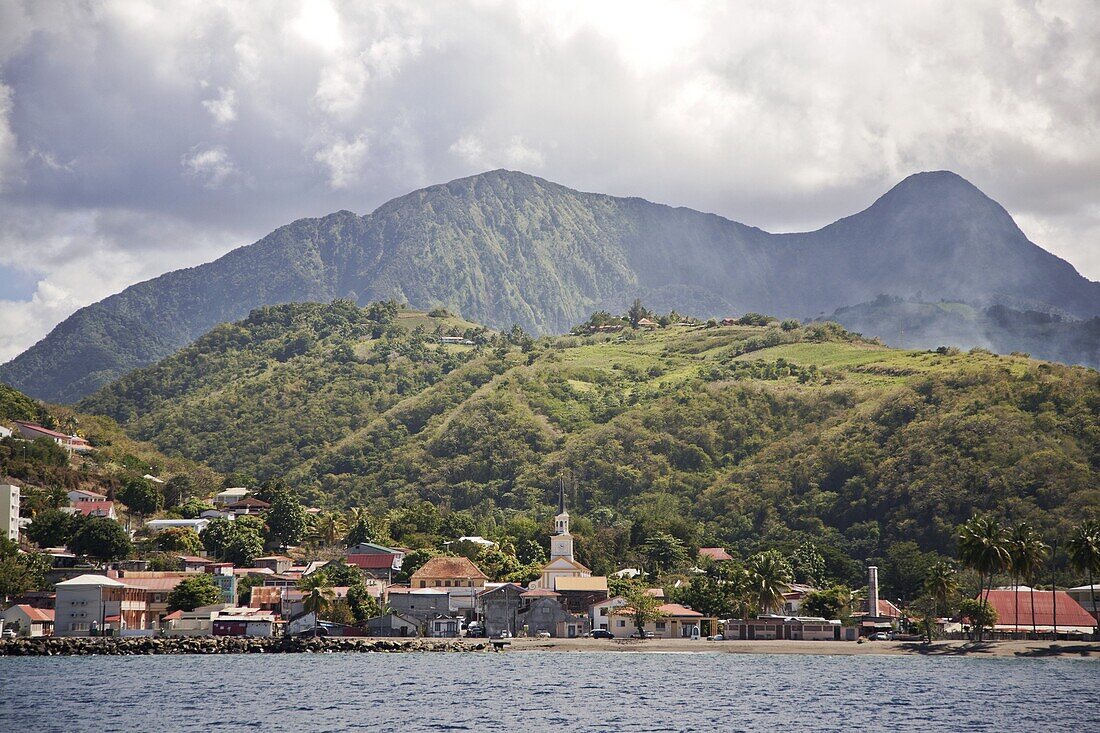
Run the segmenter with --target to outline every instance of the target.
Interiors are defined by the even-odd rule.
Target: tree
[[[979,591],[985,593],[987,598],[992,586],[994,575],[1005,570],[1009,566],[1010,558],[1007,538],[1004,530],[1000,523],[993,519],[984,517],[974,517],[963,525],[959,532],[958,543],[960,561],[979,573]],[[979,642],[981,641],[983,626],[979,625],[977,629]],[[988,578],[988,591],[985,583]]]
[[[648,537],[643,545],[642,550],[650,566],[656,574],[682,567],[688,562],[688,552],[682,541],[676,537],[666,532],[656,532]]]
[[[310,539],[323,547],[331,548],[341,544],[346,532],[346,527],[343,516],[333,512],[327,512],[317,518],[310,533]]]
[[[950,611],[950,601],[958,593],[959,585],[956,567],[949,561],[941,561],[931,566],[928,570],[924,583],[924,593],[933,603],[933,613],[938,614],[948,615]]]
[[[441,525],[441,530],[442,535],[450,539],[455,539],[459,537],[473,535],[477,530],[476,522],[469,511],[461,510],[463,511],[452,511],[443,517]]]
[[[222,601],[222,592],[213,579],[211,575],[204,573],[181,580],[171,592],[168,597],[168,610],[171,612],[176,610],[191,611],[199,607],[217,604]]]
[[[223,557],[226,561],[241,567],[251,567],[256,557],[262,556],[264,550],[264,544],[262,536],[256,529],[245,526],[238,526],[224,549]]]
[[[158,532],[152,539],[152,546],[161,551],[194,554],[200,551],[204,547],[199,534],[189,527],[171,527]]]
[[[297,498],[288,491],[279,491],[274,496],[269,510],[266,515],[270,536],[277,541],[282,548],[299,543],[304,535],[308,525],[307,514]]]
[[[0,536],[0,601],[37,589],[45,587],[46,576],[51,566],[50,558],[42,553],[19,553],[16,543]]]
[[[785,559],[777,550],[772,550],[751,556],[747,563],[749,578],[749,591],[760,611],[766,613],[781,609],[783,604],[783,594],[788,591],[792,576],[791,570]]]
[[[179,474],[170,478],[163,487],[164,505],[167,508],[174,508],[189,501],[195,489],[194,481],[189,475],[183,474]]]
[[[801,610],[805,615],[821,617],[827,619],[848,619],[852,600],[852,592],[847,586],[837,585],[832,588],[811,592],[802,600]]]
[[[341,586],[352,587],[365,584],[363,574],[359,567],[349,564],[342,559],[336,559],[326,564],[323,568],[318,571],[324,573],[330,584],[334,586]]]
[[[635,587],[623,597],[627,604],[622,611],[630,616],[638,633],[639,638],[645,638],[645,624],[660,619],[662,615],[659,610],[660,601],[647,593],[645,588]]]
[[[179,505],[178,510],[182,518],[191,519],[199,517],[205,511],[212,510],[216,507],[199,499],[192,497]]]
[[[321,615],[330,606],[335,596],[328,579],[323,573],[314,573],[301,579],[298,584],[298,589],[303,592],[303,607],[306,613],[314,613],[314,626],[313,633],[316,637]]]
[[[1071,565],[1077,570],[1087,573],[1090,590],[1092,609],[1096,610],[1096,603],[1094,575],[1100,571],[1100,523],[1095,520],[1088,519],[1076,526],[1067,544],[1067,549]]]
[[[361,583],[349,588],[347,595],[347,602],[356,621],[360,623],[367,620],[382,615],[382,609],[375,598],[371,596],[365,584]]]
[[[971,598],[963,599],[960,603],[960,613],[970,621],[978,641],[982,641],[983,629],[993,627],[997,620],[997,613],[987,601],[980,597],[972,599]]]
[[[628,318],[632,327],[637,328],[641,320],[648,317],[650,315],[648,310],[643,306],[640,299],[635,298],[627,313]]]
[[[388,531],[388,526],[385,519],[372,515],[360,507],[349,511],[346,522],[349,529],[344,543],[349,547],[353,547],[361,543],[381,543],[385,541]]]
[[[795,582],[816,585],[824,580],[825,570],[825,559],[814,544],[808,542],[800,545],[791,556],[790,561]]]
[[[200,536],[204,547],[212,555],[219,558],[224,557],[226,548],[235,535],[236,522],[223,518],[217,518],[210,521]]]
[[[40,547],[58,547],[67,545],[81,520],[72,515],[57,509],[48,509],[36,515],[26,531],[26,536]]]
[[[87,556],[105,561],[125,559],[132,550],[132,544],[126,530],[114,520],[98,517],[89,517],[81,522],[80,526],[69,542],[69,548],[74,554]]]
[[[239,566],[250,566],[255,558],[263,553],[263,538],[261,534],[262,522],[246,521],[254,518],[243,516],[234,521],[219,518],[211,521],[200,535],[203,545],[210,554]]]
[[[146,516],[160,510],[163,504],[163,495],[151,481],[140,477],[134,477],[127,481],[123,487],[116,492],[116,498],[126,505],[129,510],[137,514],[143,523]]]
[[[1024,578],[1026,583],[1029,587],[1033,626],[1033,634],[1037,634],[1037,623],[1035,615],[1035,581],[1045,564],[1049,548],[1038,533],[1029,527],[1025,530],[1021,529],[1024,525],[1018,525],[1013,532],[1011,553],[1014,572]]]
[[[401,569],[397,576],[399,580],[407,582],[415,572],[432,558],[440,555],[437,551],[425,548],[413,550],[406,554],[402,561]]]

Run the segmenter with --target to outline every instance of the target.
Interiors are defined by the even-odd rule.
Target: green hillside
[[[956,525],[981,510],[1059,531],[1100,505],[1100,377],[1096,371],[977,351],[901,351],[861,339],[833,324],[746,326],[684,326],[532,340],[518,329],[501,336],[468,330],[482,344],[460,350],[439,343],[429,318],[336,302],[263,308],[241,323],[222,326],[159,365],[134,372],[82,402],[81,409],[115,416],[132,436],[221,470],[286,479],[311,501],[381,511],[426,499],[445,510],[471,509],[485,527],[500,526],[517,510],[536,517],[549,517],[555,476],[567,476],[584,560],[602,571],[656,531],[668,531],[691,545],[719,544],[741,550],[810,540],[862,561],[901,540],[913,540],[926,550],[950,551]]]
[[[282,303],[349,299],[361,304],[392,298],[426,310],[440,304],[499,330],[517,324],[536,334],[559,334],[598,309],[622,311],[636,296],[663,310],[679,307],[702,317],[757,311],[792,317],[823,316],[845,306],[870,300],[880,293],[1009,305],[1085,318],[1100,316],[1100,284],[1086,280],[1069,265],[1030,242],[1005,210],[960,176],[942,171],[911,175],[863,211],[813,232],[777,234],[693,210],[575,190],[523,173],[497,170],[433,186],[390,200],[365,217],[346,211],[296,221],[211,263],[163,274],[77,311],[38,343],[0,367],[0,379],[30,395],[55,402],[73,403],[136,368],[157,362],[222,323],[240,320],[255,308]]]

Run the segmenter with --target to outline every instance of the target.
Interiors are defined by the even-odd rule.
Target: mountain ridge
[[[906,178],[863,210],[812,232],[775,234],[713,214],[626,197],[581,192],[529,174],[499,169],[423,188],[390,200],[363,217],[347,210],[292,222],[209,263],[160,275],[77,311],[32,347],[0,368],[0,379],[34,396],[58,402],[74,401],[132,369],[152,363],[199,337],[214,325],[243,318],[253,308],[287,302],[352,298],[361,304],[390,297],[423,309],[441,304],[497,329],[516,323],[536,333],[561,333],[596,309],[619,311],[636,296],[658,310],[678,308],[706,316],[753,310],[784,316],[812,317],[885,294],[903,297],[922,296],[1056,312],[1078,318],[1100,314],[1100,284],[1086,280],[1069,264],[1030,242],[1004,209],[961,176],[948,172],[917,173]]]

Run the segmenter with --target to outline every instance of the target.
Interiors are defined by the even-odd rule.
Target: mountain
[[[548,520],[553,513],[555,476],[568,476],[583,562],[602,572],[630,559],[622,553],[664,530],[688,543],[727,546],[745,554],[761,547],[814,542],[861,562],[897,542],[914,541],[924,551],[951,552],[958,523],[981,511],[1060,532],[1100,503],[1100,378],[1097,371],[981,352],[898,351],[855,336],[830,323],[676,327],[531,340],[519,332],[500,336],[439,316],[336,303],[295,304],[259,309],[239,323],[223,325],[158,364],[134,371],[81,402],[80,409],[119,418],[130,436],[226,473],[285,479],[310,502],[329,507],[362,507],[377,516],[426,501],[444,511],[470,510],[482,526],[511,527],[517,516]],[[436,333],[460,332],[479,345],[440,344]]]
[[[188,343],[217,324],[242,318],[256,306],[298,301],[327,301],[342,296],[362,303],[391,298],[424,309],[440,304],[496,329],[518,324],[534,333],[561,333],[596,309],[620,311],[636,296],[660,311],[676,307],[705,316],[757,310],[782,316],[815,316],[883,294],[1004,305],[1087,318],[1100,315],[1100,284],[1081,277],[1072,266],[1028,241],[1004,209],[954,173],[938,172],[911,175],[864,211],[811,233],[772,234],[713,215],[629,198],[583,193],[525,174],[498,170],[417,191],[384,204],[366,217],[343,211],[322,218],[299,220],[212,263],[162,275],[78,311],[33,347],[0,368],[0,378],[36,397],[63,402],[74,401],[136,367],[152,363]]]
[[[961,345],[981,347],[1003,354],[1023,352],[1042,359],[1100,368],[1100,317],[1083,320],[1070,319],[1054,314],[1030,310],[1022,311],[998,305],[982,308],[959,302],[928,303],[881,295],[873,301],[838,309],[827,319],[839,323],[849,330],[880,338],[887,343],[904,348],[930,348]]]

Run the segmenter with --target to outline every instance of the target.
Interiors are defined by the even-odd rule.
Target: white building
[[[56,595],[54,636],[91,636],[93,629],[102,632],[106,630],[115,635],[126,629],[143,629],[146,625],[146,609],[145,592],[137,588],[131,588],[115,579],[100,575],[86,574],[56,584]]]
[[[216,494],[213,499],[213,503],[215,507],[224,507],[238,502],[245,498],[250,492],[249,488],[241,487],[230,487]]]
[[[542,569],[540,578],[530,583],[528,588],[539,589],[556,590],[558,578],[591,578],[591,570],[575,560],[573,541],[569,525],[570,517],[565,508],[564,485],[560,485],[559,513],[555,518],[555,532],[551,539],[551,549],[549,561]]]
[[[20,487],[8,484],[0,484],[0,532],[2,536],[14,542],[18,542],[20,527],[19,517],[20,507]]]
[[[12,437],[12,430],[0,424],[0,439]]]
[[[194,530],[198,533],[202,533],[211,521],[210,519],[199,518],[197,519],[160,519],[147,521],[145,526],[150,532],[154,532],[170,528],[189,528]]]
[[[73,505],[83,502],[107,502],[107,496],[90,491],[81,489],[74,489],[66,493],[70,504]]]

